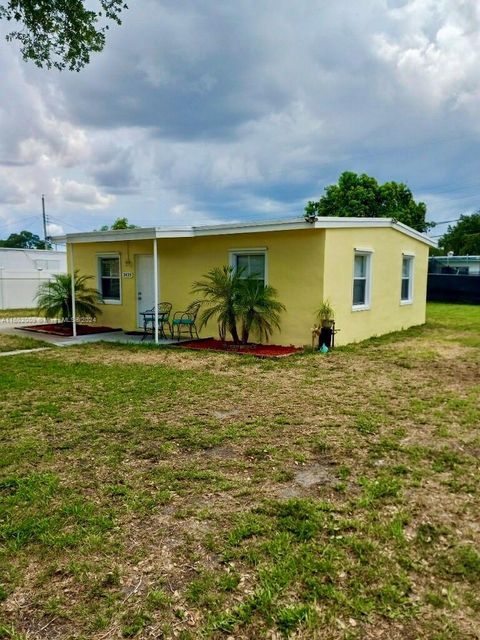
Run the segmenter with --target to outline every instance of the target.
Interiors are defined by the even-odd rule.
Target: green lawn
[[[340,349],[326,356],[309,354],[277,361],[126,345],[92,344],[0,359],[0,564],[2,573],[0,638],[108,639],[113,638],[245,638],[449,640],[477,638],[480,613],[479,474],[480,432],[480,307],[430,304],[428,325]]]
[[[46,342],[24,336],[11,335],[0,332],[0,353],[21,350],[32,349],[47,346]]]
[[[12,309],[0,310],[0,319],[7,318],[33,317],[37,317],[43,315],[38,309],[34,309],[28,308],[29,309],[22,308],[17,309]]]

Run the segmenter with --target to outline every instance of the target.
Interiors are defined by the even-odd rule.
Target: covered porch
[[[90,285],[100,290],[103,302],[98,322],[123,330],[124,336],[121,342],[152,341],[156,344],[169,343],[174,335],[177,342],[184,337],[189,339],[197,335],[196,316],[186,313],[193,299],[185,300],[185,287],[176,287],[171,277],[164,276],[169,286],[162,286],[159,273],[167,269],[165,261],[161,264],[157,229],[134,229],[117,232],[100,232],[102,243],[91,244],[91,233],[88,238],[67,238],[68,272],[93,277]],[[74,338],[80,337],[78,329],[82,319],[78,314],[74,296],[74,282],[72,278],[72,329]]]

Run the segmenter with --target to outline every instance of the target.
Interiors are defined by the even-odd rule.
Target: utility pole
[[[42,196],[42,212],[43,220],[44,240],[44,248],[47,249],[47,231],[46,224],[45,203],[45,198],[43,193]]]

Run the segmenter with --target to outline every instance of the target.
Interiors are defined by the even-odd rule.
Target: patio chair
[[[196,326],[196,318],[201,305],[199,302],[194,302],[184,311],[178,311],[174,313],[172,324],[172,338],[174,338],[175,330],[179,342],[181,333],[189,333],[191,339],[194,337],[193,332],[195,333],[195,336],[198,340],[199,336]]]
[[[167,336],[165,332],[165,326],[167,326],[171,336],[172,332],[172,327],[170,321],[170,315],[172,308],[172,304],[168,302],[162,302],[158,304],[158,313],[159,335],[162,338],[167,339]],[[144,319],[144,333],[142,340],[142,342],[149,333],[149,325],[151,325],[151,334],[154,335],[155,327],[155,307],[140,313]]]

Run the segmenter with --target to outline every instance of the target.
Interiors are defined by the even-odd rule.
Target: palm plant
[[[243,270],[236,270],[231,266],[215,267],[205,275],[203,281],[196,281],[193,285],[192,292],[203,294],[204,298],[200,303],[210,305],[200,313],[200,327],[205,326],[211,318],[217,317],[220,339],[225,341],[227,331],[231,333],[234,344],[240,343],[236,321],[241,320],[242,326],[241,332],[243,344],[247,343],[251,332],[255,331],[261,341],[267,341],[275,329],[280,329],[280,314],[285,310],[285,306],[276,300],[277,290],[256,279],[243,277]]]
[[[52,281],[41,284],[36,295],[37,304],[40,311],[42,311],[46,318],[61,318],[64,323],[71,322],[73,317],[71,288],[72,286],[71,274],[55,275]],[[102,313],[97,305],[101,300],[101,295],[99,291],[93,288],[87,287],[86,282],[93,276],[79,276],[76,270],[74,276],[75,299],[76,315],[94,317]]]
[[[275,328],[280,330],[280,316],[281,312],[285,311],[285,306],[276,299],[277,293],[276,289],[257,280],[251,278],[243,280],[237,306],[237,315],[242,319],[242,343],[247,343],[252,330],[256,332],[260,340],[268,341]]]
[[[317,312],[317,317],[321,322],[322,326],[329,328],[332,326],[334,317],[334,312],[333,308],[328,300],[324,300],[321,304]]]
[[[200,327],[205,326],[210,319],[216,316],[221,340],[225,341],[227,331],[229,331],[235,344],[240,343],[237,328],[237,310],[239,294],[241,287],[241,273],[230,266],[215,267],[205,275],[203,280],[194,282],[192,289],[193,293],[202,294],[204,298],[201,303],[209,306],[200,313]]]

